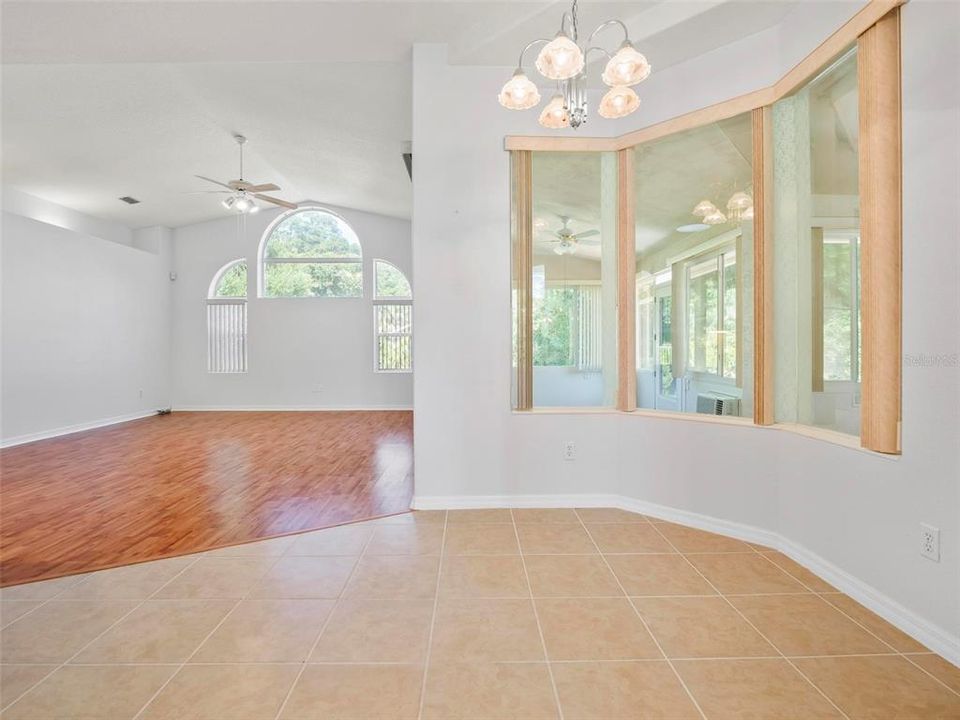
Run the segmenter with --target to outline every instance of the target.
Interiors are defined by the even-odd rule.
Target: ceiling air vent
[[[130,196],[123,196],[118,199],[127,204],[132,205],[138,204],[142,201]]]

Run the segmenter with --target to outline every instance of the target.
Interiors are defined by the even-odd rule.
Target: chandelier
[[[754,216],[753,200],[746,192],[737,190],[732,194],[726,205],[727,213],[722,212],[712,201],[705,199],[699,202],[691,211],[693,215],[700,217],[705,225],[718,225],[730,222],[740,222],[752,220]]]
[[[543,109],[539,117],[539,123],[549,129],[577,128],[587,120],[586,77],[586,58],[592,52],[600,52],[609,59],[600,78],[610,89],[601,100],[598,111],[601,117],[612,119],[623,117],[633,112],[639,107],[640,99],[632,88],[650,75],[651,67],[644,56],[631,43],[626,25],[618,19],[607,20],[595,28],[584,45],[579,45],[578,0],[573,0],[571,10],[563,14],[559,30],[552,40],[543,38],[532,41],[521,51],[517,68],[511,79],[506,82],[498,97],[500,104],[507,109],[524,110],[532,108],[540,103],[541,98],[538,88],[526,75],[523,69],[524,54],[531,48],[543,44],[535,63],[536,68],[546,79],[557,81],[557,91]],[[600,31],[611,25],[618,25],[623,31],[625,39],[612,55],[604,48],[589,45]]]

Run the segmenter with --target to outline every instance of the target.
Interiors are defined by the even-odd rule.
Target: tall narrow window
[[[213,373],[245,373],[247,369],[247,296],[248,275],[246,259],[237,259],[223,266],[215,275],[209,289],[207,301],[207,336],[208,372]]]
[[[753,183],[753,138],[751,114],[747,113],[644,143],[636,147],[634,164],[636,269],[638,280],[637,408],[642,408],[751,417],[753,406],[752,365],[753,315],[752,309]],[[657,349],[652,363],[650,348]]]
[[[383,260],[374,260],[374,287],[375,367],[376,372],[408,372],[412,370],[412,290],[408,279],[395,265]]]
[[[780,100],[773,106],[774,172],[774,331],[777,360],[774,366],[776,421],[817,426],[854,435],[860,434],[860,329],[859,248],[860,226],[858,84],[856,49],[852,49],[792,95]]]
[[[263,297],[320,297],[343,298],[363,296],[362,249],[357,235],[343,219],[327,211],[314,208],[294,211],[283,216],[268,232],[262,245],[260,275],[261,293]]]
[[[616,153],[606,152],[561,153],[555,152],[534,152],[531,160],[532,236],[523,237],[524,247],[514,244],[515,261],[522,256],[531,262],[515,263],[514,287],[524,287],[529,294],[529,337],[522,339],[529,344],[532,407],[565,406],[614,407],[617,394],[617,204],[618,170]],[[521,315],[515,313],[515,357],[519,357]]]

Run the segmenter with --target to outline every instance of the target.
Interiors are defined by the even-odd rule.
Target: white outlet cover
[[[935,562],[939,562],[940,558],[940,529],[921,522],[920,528],[921,532],[921,539],[920,551],[921,555]]]

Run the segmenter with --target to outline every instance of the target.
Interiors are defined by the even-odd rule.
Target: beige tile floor
[[[727,538],[613,509],[420,512],[194,555],[0,590],[0,719],[11,720],[409,720],[706,718],[898,720],[960,717],[960,671],[781,553]]]

